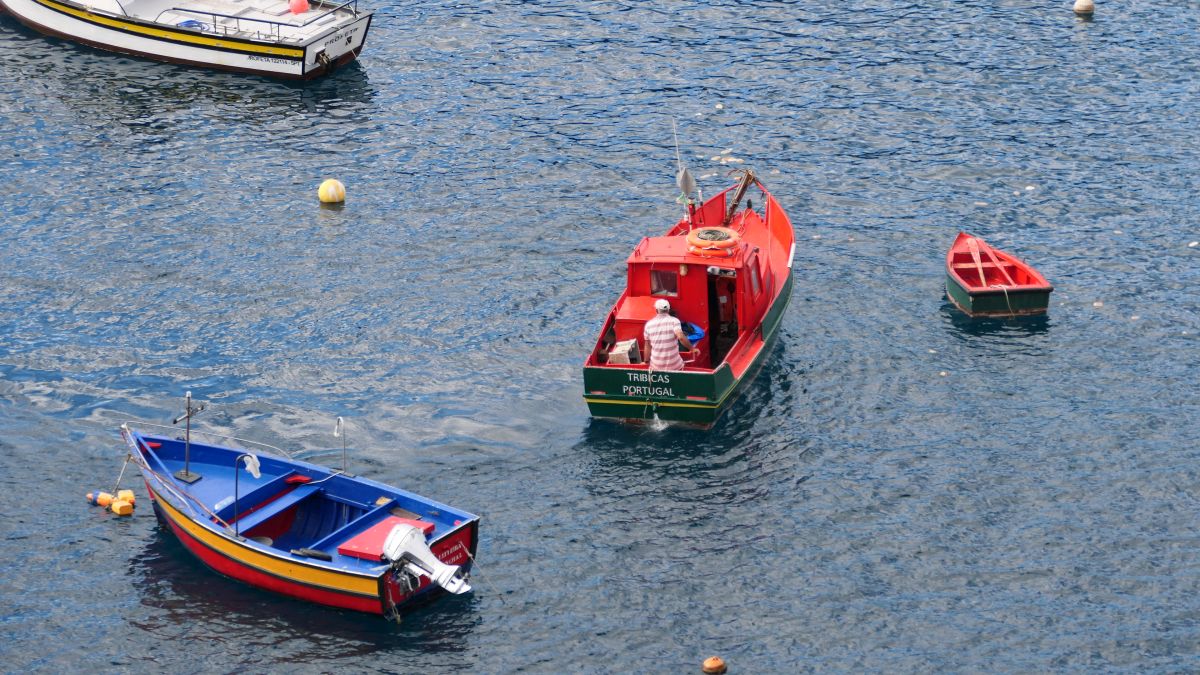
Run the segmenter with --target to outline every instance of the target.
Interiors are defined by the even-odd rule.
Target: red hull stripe
[[[235,546],[249,556],[267,558],[263,554],[230,541],[219,547],[207,540],[214,538],[224,539],[193,523],[153,491],[152,495],[160,506],[171,528],[183,545],[209,567],[223,574],[251,585],[320,604],[376,614],[384,613],[379,593],[379,578],[320,570],[321,577],[343,577],[342,583],[351,588],[333,588],[299,580],[295,577],[271,572],[234,557],[220,549]],[[307,566],[288,561],[279,560],[280,567],[293,570]],[[355,589],[367,590],[367,593],[355,592]],[[313,571],[308,569],[308,576],[313,576]]]

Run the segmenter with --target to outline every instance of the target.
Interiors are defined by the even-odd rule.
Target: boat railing
[[[245,446],[253,446],[260,449],[266,450],[268,454],[273,454],[291,459],[293,459],[292,455],[285,450],[265,443],[207,431],[198,430],[193,426],[189,432],[194,436],[199,436],[205,439],[223,441],[234,441]],[[175,426],[147,422],[142,420],[131,419],[126,422],[141,427],[151,427],[165,430],[174,433],[180,429]]]
[[[354,16],[358,16],[357,0],[348,0],[301,23],[264,19],[182,7],[172,7],[162,10],[155,18],[154,23],[160,23],[161,16],[169,12],[195,15],[209,18],[209,23],[198,31],[224,34],[250,32],[243,29],[242,21],[257,26],[267,26],[269,30],[254,30],[255,35],[263,35],[276,39],[282,39],[281,28],[304,28],[348,7]],[[220,24],[219,19],[233,20],[233,24]]]

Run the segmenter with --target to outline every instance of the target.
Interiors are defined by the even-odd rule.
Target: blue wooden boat
[[[434,592],[468,593],[468,576],[477,550],[479,517],[400,489],[357,476],[290,458],[286,452],[259,443],[247,450],[237,438],[228,446],[191,440],[190,423],[185,437],[142,431],[159,425],[124,423],[120,431],[135,464],[139,465],[158,518],[188,550],[215,571],[249,585],[325,605],[398,619],[401,608]]]

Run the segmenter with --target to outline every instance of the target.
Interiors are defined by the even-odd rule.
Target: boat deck
[[[302,14],[291,14],[287,0],[101,0],[93,6],[106,9],[116,14],[151,22],[193,29],[206,33],[224,36],[267,40],[289,44],[302,44],[326,32],[337,25],[347,23],[356,16],[350,7],[332,11],[342,3],[321,5],[312,0],[309,11]]]

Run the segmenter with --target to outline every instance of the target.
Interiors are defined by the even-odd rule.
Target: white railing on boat
[[[270,454],[275,454],[289,459],[293,459],[292,455],[286,450],[264,443],[206,431],[200,431],[193,427],[191,431],[191,436],[200,436],[205,438],[226,441],[231,441],[264,449]],[[148,422],[135,419],[128,419],[125,423],[138,427],[153,427],[159,429],[164,429],[174,433],[179,432],[179,427]]]
[[[226,35],[253,32],[255,36],[264,36],[269,39],[282,40],[281,28],[304,28],[344,9],[349,8],[354,17],[358,17],[357,0],[349,0],[301,23],[256,18],[181,7],[171,7],[163,10],[154,18],[154,23],[161,23],[160,18],[169,11],[184,14],[190,14],[209,18],[209,22],[201,27],[190,27],[200,32]],[[269,25],[269,33],[265,30],[246,30],[241,27],[243,21],[256,25]],[[233,24],[220,24],[219,19],[233,20]],[[118,3],[124,13],[124,7]],[[182,25],[178,27],[189,28]]]

